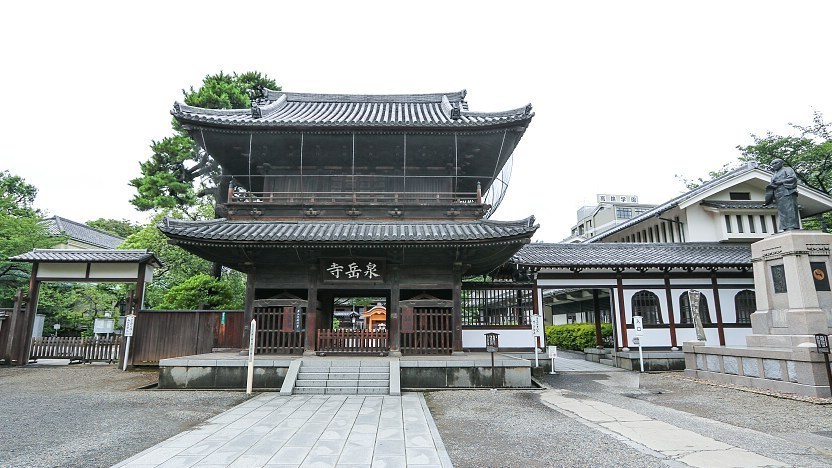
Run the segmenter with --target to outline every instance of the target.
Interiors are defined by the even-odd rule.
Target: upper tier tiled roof
[[[117,248],[124,240],[123,238],[62,217],[55,216],[44,219],[42,223],[51,235],[60,235],[64,234],[70,237],[70,239],[102,248],[113,249]]]
[[[752,262],[750,244],[692,243],[672,243],[668,244],[642,243],[549,244],[545,243],[533,243],[525,246],[512,257],[512,262],[524,266],[547,268],[589,268],[634,267],[654,268],[673,267],[750,267]]]
[[[413,127],[436,128],[487,127],[529,120],[533,115],[530,104],[521,108],[500,112],[470,112],[465,99],[466,91],[448,93],[393,95],[361,95],[293,93],[265,89],[265,98],[248,109],[204,109],[176,102],[172,114],[182,122],[261,128],[310,127]]]
[[[9,258],[10,261],[27,262],[48,262],[71,263],[148,263],[160,266],[161,262],[157,259],[153,253],[146,250],[124,250],[102,249],[79,250],[61,249],[35,249],[30,252],[22,254]]]
[[[530,238],[539,226],[534,223],[534,217],[512,222],[486,220],[470,221],[400,222],[320,221],[316,222],[232,221],[222,219],[207,221],[183,221],[167,219],[158,228],[171,238],[189,243],[208,243],[215,244],[244,243],[269,246],[326,245],[330,246],[341,245],[444,245],[510,242]]]

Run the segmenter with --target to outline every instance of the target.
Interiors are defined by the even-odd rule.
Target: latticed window
[[[690,302],[688,292],[684,292],[679,298],[680,312],[680,323],[685,324],[690,324],[694,322],[692,317]],[[710,319],[709,308],[707,298],[704,294],[700,294],[699,307],[699,313],[703,324],[708,324],[712,323]]]
[[[658,296],[652,292],[643,290],[636,293],[632,299],[632,307],[633,315],[643,317],[643,323],[646,325],[662,324],[660,305]]]
[[[756,310],[756,299],[754,291],[750,290],[743,290],[735,295],[735,303],[736,319],[737,323],[751,323],[750,315]]]

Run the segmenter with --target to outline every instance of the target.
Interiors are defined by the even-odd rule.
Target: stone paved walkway
[[[191,429],[175,436],[120,463],[117,467],[353,467],[381,468],[388,467],[452,467],[451,463],[429,411],[421,394],[406,394],[402,396],[281,396],[275,393],[262,394]]]
[[[542,401],[558,411],[580,422],[612,436],[623,442],[660,459],[679,462],[683,466],[707,468],[728,467],[763,467],[786,466],[778,461],[716,440],[706,435],[683,429],[668,423],[651,418],[623,408],[599,401],[565,390],[549,390],[541,394]]]

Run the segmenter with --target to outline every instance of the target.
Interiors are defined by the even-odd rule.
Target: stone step
[[[339,395],[385,395],[389,394],[389,387],[306,387],[296,386],[294,389],[293,394],[316,394]]]
[[[613,359],[601,358],[599,361],[600,364],[602,364],[610,366],[614,366],[614,361]]]
[[[389,381],[390,377],[390,373],[339,373],[335,374],[331,373],[298,373],[297,380],[385,380]]]

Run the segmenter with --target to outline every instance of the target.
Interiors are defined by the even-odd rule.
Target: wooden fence
[[[402,325],[401,336],[401,350],[403,354],[451,354],[453,347],[452,309],[444,307],[418,307],[414,308],[402,308],[402,321],[408,325]]]
[[[385,330],[357,330],[341,329],[337,330],[323,329],[317,330],[317,340],[316,353],[332,353],[334,352],[356,354],[387,354],[389,350],[388,339],[388,332]]]
[[[255,348],[255,354],[303,354],[305,346],[305,327],[306,315],[305,308],[299,308],[287,306],[266,306],[254,308],[254,315],[257,325]]]
[[[240,347],[243,329],[243,310],[231,311],[199,310],[184,311],[176,310],[142,310],[136,316],[135,330],[131,341],[129,357],[131,365],[156,365],[160,359],[208,353],[215,347]],[[224,313],[226,324],[221,322]]]
[[[32,339],[31,360],[44,359],[67,359],[80,362],[106,361],[111,363],[118,361],[121,345],[121,336],[99,337],[52,337],[38,337]]]

